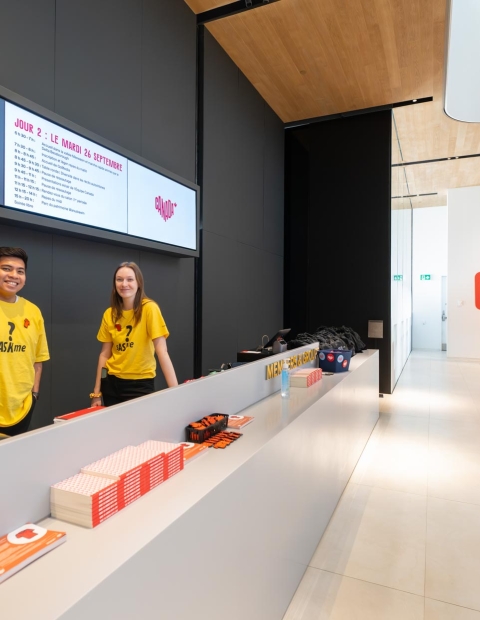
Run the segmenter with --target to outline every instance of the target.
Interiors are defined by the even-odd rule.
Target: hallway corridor
[[[445,353],[418,351],[411,354],[393,395],[380,399],[380,418],[283,620],[480,620],[480,363],[448,361]]]

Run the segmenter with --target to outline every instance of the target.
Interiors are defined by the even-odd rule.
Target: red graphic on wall
[[[475,275],[475,304],[476,308],[480,310],[480,272]]]
[[[170,200],[165,200],[160,196],[155,197],[155,208],[161,216],[166,223],[174,214],[174,210],[177,206],[177,203],[174,203]]]

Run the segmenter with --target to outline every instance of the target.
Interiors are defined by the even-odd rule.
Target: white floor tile
[[[480,363],[463,362],[449,359],[441,351],[413,351],[393,393],[379,400],[381,416],[348,486],[316,551],[286,615],[285,620],[460,620],[480,620],[480,452]]]
[[[393,491],[354,484],[349,484],[310,563],[313,567],[420,595],[424,595],[426,503],[426,497],[418,495]]]
[[[427,530],[426,577],[425,595],[430,598],[480,611],[480,589],[479,585],[480,567],[480,506],[432,498],[428,498]]]
[[[424,598],[396,590],[337,575],[309,567],[285,615],[283,620],[424,620]]]
[[[425,601],[425,620],[480,620],[480,614],[479,612],[437,601],[426,598]]]
[[[451,500],[476,504],[480,504],[480,420],[463,419],[459,420],[431,418],[430,423],[429,452],[428,461],[428,494],[435,497]]]
[[[466,418],[480,420],[480,416],[475,402],[470,393],[460,394],[452,392],[446,392],[432,389],[430,393],[430,418],[454,419]]]
[[[427,418],[387,414],[382,414],[352,477],[350,482],[395,490],[426,495],[427,488],[428,442],[429,422]]]

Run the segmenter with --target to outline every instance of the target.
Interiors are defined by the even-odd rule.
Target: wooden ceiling
[[[394,114],[400,149],[392,154],[394,163],[413,162],[480,153],[480,124],[460,123],[449,118],[443,112],[444,51],[446,0],[282,0],[272,4],[209,23],[207,28],[282,120],[288,122],[432,96],[433,102],[396,108]],[[406,166],[403,178],[392,183],[392,195],[399,191],[411,194],[434,193],[438,195],[414,198],[411,203],[416,207],[445,205],[447,188],[480,185],[480,157]],[[232,0],[184,0],[197,13],[228,4]]]
[[[432,51],[435,41],[434,15],[436,6],[445,0],[406,0],[402,1],[378,0],[282,0],[270,5],[212,22],[207,25],[208,29],[283,121],[287,122],[428,96],[432,96],[434,59]]]

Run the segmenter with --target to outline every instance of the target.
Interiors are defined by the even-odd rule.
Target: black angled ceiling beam
[[[197,14],[197,25],[201,25],[240,13],[251,10],[267,6],[280,0],[239,0],[232,3]]]
[[[285,129],[293,129],[300,126],[314,123],[321,122],[354,116],[381,111],[390,110],[394,108],[420,104],[433,101],[433,96],[421,98],[377,106],[368,108],[349,111],[318,117],[310,118],[297,121],[292,121],[285,123]]]

